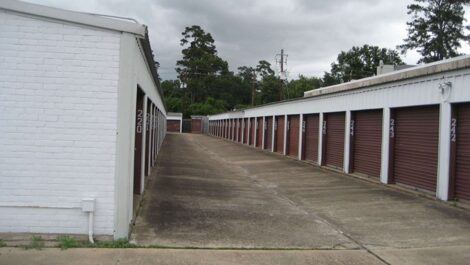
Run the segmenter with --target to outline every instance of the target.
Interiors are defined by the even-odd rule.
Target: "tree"
[[[192,103],[199,101],[204,101],[209,95],[211,86],[210,85],[218,75],[227,74],[228,72],[228,64],[217,55],[217,51],[211,34],[205,32],[200,26],[194,25],[186,28],[182,33],[183,37],[181,40],[180,45],[185,48],[182,50],[183,58],[177,61],[177,66],[176,70],[181,81],[186,84]]]
[[[323,80],[325,85],[331,85],[372,76],[376,74],[376,70],[382,60],[386,64],[398,65],[403,63],[397,51],[376,46],[371,46],[366,44],[361,47],[354,46],[347,52],[342,51],[337,57],[337,61],[331,64],[331,73],[325,73]]]
[[[302,75],[299,75],[298,79],[295,79],[288,82],[287,87],[287,98],[294,98],[303,97],[305,91],[307,91],[315,89],[320,88],[322,84],[322,80],[320,78],[312,77],[306,77]]]
[[[469,35],[464,34],[464,29],[463,22],[465,21],[464,14],[464,5],[469,3],[469,0],[415,0],[415,3],[407,6],[408,14],[412,16],[411,21],[407,22],[408,30],[408,37],[404,39],[404,44],[397,47],[404,55],[409,50],[416,50],[423,56],[417,63],[427,63],[445,59],[446,58],[454,57],[459,55],[457,50],[461,45],[461,41],[469,41]]]

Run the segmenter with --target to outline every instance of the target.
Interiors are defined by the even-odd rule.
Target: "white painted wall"
[[[120,33],[81,26],[0,11],[0,232],[23,232],[87,234],[87,215],[81,211],[81,199],[91,197],[96,198],[95,234],[112,235],[114,230],[114,198],[118,94]]]
[[[157,107],[163,114],[156,113],[157,126],[158,130],[156,139],[157,145],[157,150],[153,150],[158,153],[166,133],[166,111],[163,104],[163,100],[158,93],[157,86],[154,82],[150,70],[147,65],[139,43],[134,35],[127,33],[123,33],[121,37],[121,44],[120,77],[118,89],[119,113],[117,139],[116,184],[115,203],[120,207],[116,207],[114,229],[114,237],[119,238],[128,237],[129,225],[133,217],[133,185],[134,163],[135,124],[137,87],[140,87],[146,95]],[[141,167],[142,177],[142,188],[145,189],[145,159],[142,159]],[[145,144],[145,135],[142,140]]]

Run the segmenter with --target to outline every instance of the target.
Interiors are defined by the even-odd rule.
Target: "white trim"
[[[304,114],[300,114],[299,117],[299,131],[298,152],[298,159],[301,160],[302,160],[303,139],[302,134],[303,136],[303,122]]]
[[[382,132],[382,144],[381,151],[382,149],[381,158],[381,168],[380,181],[385,184],[389,183],[389,165],[390,135],[390,120],[391,116],[390,115],[391,111],[390,108],[383,108]]]
[[[451,110],[452,108],[450,102],[443,102],[440,104],[439,129],[438,167],[437,178],[436,197],[442,200],[448,200],[448,195],[450,180],[449,176],[450,162],[450,148],[451,144],[450,140],[451,120]]]
[[[322,158],[323,151],[322,153],[323,147],[323,129],[324,113],[322,112],[320,113],[319,114],[319,122],[318,147],[318,165],[322,165],[323,157]]]
[[[347,173],[351,173],[349,172],[350,156],[350,150],[351,130],[351,111],[346,111],[345,118],[345,124],[344,143],[344,148],[343,167],[343,172]]]

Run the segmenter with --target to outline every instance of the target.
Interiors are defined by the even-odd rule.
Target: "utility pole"
[[[284,99],[284,80],[286,77],[286,70],[283,66],[287,65],[287,57],[288,55],[284,53],[284,49],[281,49],[281,53],[276,55],[276,63],[279,63],[280,68],[279,77],[279,99],[282,100]],[[278,59],[279,56],[279,61]]]

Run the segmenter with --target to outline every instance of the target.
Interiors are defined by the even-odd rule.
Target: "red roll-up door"
[[[258,117],[257,120],[257,138],[256,147],[261,147],[262,143],[263,129],[263,119],[260,117]]]
[[[345,123],[345,112],[340,112],[338,113],[331,113],[325,114],[326,125],[326,129],[325,154],[325,164],[332,167],[337,168],[343,168],[344,152]]]
[[[242,119],[238,119],[238,136],[237,141],[240,143],[242,143]]]
[[[393,144],[394,148],[393,153],[393,178],[395,182],[430,191],[436,191],[437,173],[438,146],[439,126],[439,106],[422,106],[424,107],[402,108],[393,110],[392,116],[393,122],[394,139]]]
[[[304,159],[309,161],[318,162],[318,154],[319,132],[319,114],[309,114],[304,116],[305,126],[305,136],[303,144],[304,150]]]
[[[191,122],[191,132],[194,133],[200,133],[202,132],[202,128],[201,119],[192,119]]]
[[[270,150],[272,149],[272,124],[273,122],[272,117],[266,117],[265,120],[265,147],[263,148]]]
[[[298,115],[292,115],[288,116],[289,123],[288,124],[288,154],[289,156],[298,157],[299,136],[300,116]]]
[[[244,136],[243,143],[246,144],[248,143],[249,134],[248,136],[249,130],[248,132],[249,126],[249,120],[250,119],[246,118],[244,120]]]
[[[351,140],[352,146],[350,154],[351,154],[351,166],[352,172],[366,175],[372,177],[380,177],[381,161],[382,131],[382,110],[369,110],[367,111],[363,111],[353,112],[352,115],[351,126],[353,129],[351,136]]]
[[[250,132],[249,145],[254,145],[255,133],[256,132],[255,127],[255,118],[250,118]]]
[[[180,121],[178,120],[167,120],[167,131],[170,132],[180,132]]]
[[[463,104],[457,105],[455,109],[456,113],[456,123],[454,120],[453,122],[456,127],[456,133],[455,137],[456,145],[455,172],[455,183],[454,187],[455,191],[455,198],[467,200],[470,200],[470,103]]]
[[[277,116],[276,119],[276,137],[275,152],[282,153],[283,153],[284,143],[284,116]]]

